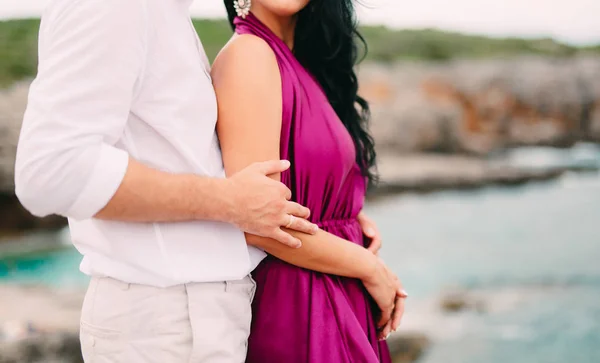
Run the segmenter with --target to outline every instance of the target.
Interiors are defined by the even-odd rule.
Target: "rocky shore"
[[[54,290],[47,287],[0,285],[0,343],[0,363],[82,363],[78,334],[79,318],[84,292],[80,290]]]
[[[16,154],[16,147],[19,135],[21,123],[27,100],[29,82],[21,82],[6,90],[0,92],[0,237],[4,234],[13,234],[31,230],[39,230],[57,229],[66,225],[66,219],[54,216],[46,218],[36,218],[23,208],[14,194],[14,166]]]
[[[563,147],[582,141],[600,141],[600,57],[544,58],[524,56],[510,59],[460,60],[440,63],[412,62],[400,62],[392,64],[365,64],[360,67],[361,93],[371,102],[373,119],[372,129],[379,151],[396,154],[426,152],[485,155],[494,150],[521,145],[549,145]]]
[[[444,190],[471,190],[491,186],[517,186],[533,182],[540,182],[553,180],[569,172],[598,172],[598,165],[581,166],[577,165],[553,166],[537,168],[529,168],[512,165],[503,160],[498,160],[462,155],[429,154],[380,155],[379,162],[380,183],[369,192],[369,197],[374,198],[391,194],[411,192],[416,193],[425,193]]]
[[[11,342],[0,342],[0,363],[83,363],[78,333],[59,333],[36,334],[20,340]]]

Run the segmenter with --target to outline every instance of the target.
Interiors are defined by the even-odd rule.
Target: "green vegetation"
[[[434,29],[412,30],[393,30],[383,27],[367,27],[362,30],[369,47],[369,58],[382,61],[392,61],[399,58],[420,60],[424,59],[439,61],[448,60],[454,58],[461,58],[502,57],[526,54],[552,56],[557,57],[571,56],[578,53],[592,50],[564,44],[551,39],[496,38],[440,31]],[[600,47],[594,50],[599,53]]]
[[[224,20],[194,20],[194,26],[199,34],[205,50],[211,62],[225,44],[230,38],[232,34],[231,28],[228,22]]]
[[[37,61],[37,34],[39,26],[39,20],[21,20],[17,21],[10,21],[0,22],[0,86],[7,85],[14,81],[33,76],[35,74]]]
[[[523,54],[532,54],[559,57],[564,57],[587,52],[600,54],[600,45],[589,47],[577,47],[557,42],[551,39],[490,38],[429,29],[419,30],[391,30],[385,27],[363,27],[362,32],[368,44],[369,49],[368,60],[388,62],[403,59],[441,61],[463,57],[502,57]],[[0,22],[0,86],[8,85],[16,80],[31,77],[35,74],[37,53],[37,35],[39,20],[30,19],[28,20],[15,20]],[[225,20],[195,20],[194,24],[202,40],[210,59],[214,57],[231,35],[230,27]]]

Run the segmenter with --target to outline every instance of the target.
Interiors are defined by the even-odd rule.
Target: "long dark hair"
[[[360,50],[366,55],[367,49],[365,39],[359,34],[353,0],[312,0],[298,15],[294,44],[294,54],[303,65],[318,81],[322,87],[330,103],[352,137],[356,148],[357,162],[370,183],[376,182],[377,178],[375,169],[376,159],[374,140],[367,130],[370,119],[369,103],[358,95],[358,81],[354,68],[358,62]],[[224,0],[232,28],[234,28],[233,21],[236,15],[232,0]]]

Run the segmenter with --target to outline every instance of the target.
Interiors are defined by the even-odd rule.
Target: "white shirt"
[[[104,221],[93,218],[111,199],[124,177],[130,156],[153,168],[174,173],[193,173],[206,176],[225,177],[215,128],[217,113],[216,100],[209,73],[209,63],[189,17],[189,0],[52,0],[42,19],[39,41],[39,71],[31,88],[17,154],[16,173],[16,192],[24,206],[36,215],[60,214],[68,217],[73,244],[84,255],[80,270],[89,275],[111,277],[125,282],[161,286],[168,286],[185,283],[241,279],[254,269],[264,256],[263,252],[247,246],[242,232],[227,224],[214,222],[160,223],[131,223]]]

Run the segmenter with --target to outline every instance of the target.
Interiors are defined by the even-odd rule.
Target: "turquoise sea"
[[[442,192],[425,195],[402,195],[368,204],[368,212],[378,223],[384,238],[383,257],[401,277],[410,295],[402,330],[424,332],[434,341],[421,363],[600,363],[600,174],[592,172],[582,174],[569,174],[555,181],[514,188],[490,188],[466,192]],[[87,281],[78,271],[79,255],[73,248],[66,248],[57,252],[23,258],[0,261],[0,281],[39,283],[58,286],[83,285]],[[600,149],[593,145],[580,145],[572,149],[561,151],[539,148],[517,150],[502,156],[512,163],[530,167],[567,164],[600,165]],[[463,289],[481,301],[481,311],[470,310],[451,314],[442,312],[438,305],[442,293]],[[65,238],[65,233],[59,233],[55,238]]]

